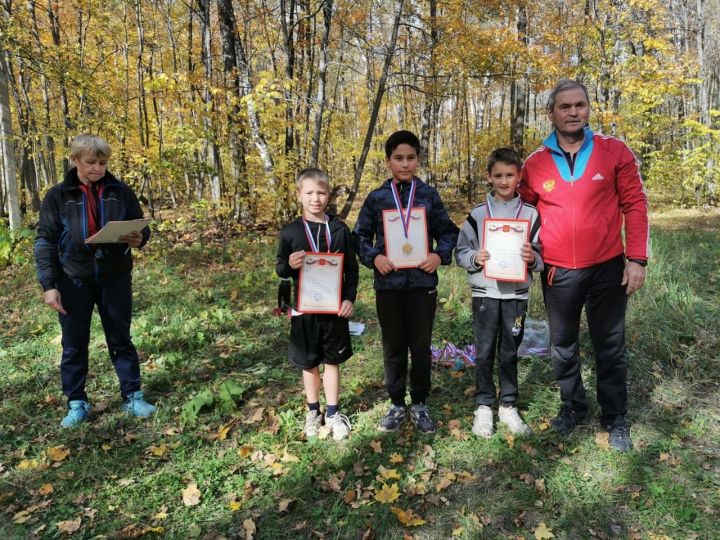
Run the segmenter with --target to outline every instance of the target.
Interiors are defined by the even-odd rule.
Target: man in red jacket
[[[541,221],[540,241],[546,268],[542,275],[544,297],[550,323],[553,369],[560,388],[562,406],[551,424],[554,431],[567,435],[588,417],[588,407],[582,380],[579,352],[579,329],[581,312],[584,306],[596,359],[598,403],[601,409],[601,422],[608,431],[610,445],[621,452],[632,449],[629,427],[625,419],[627,408],[627,361],[625,341],[625,317],[627,297],[643,286],[647,261],[649,232],[647,201],[635,156],[623,142],[615,138],[593,133],[588,124],[590,109],[587,89],[579,81],[561,80],[551,93],[546,111],[554,130],[539,149],[529,156],[523,167],[519,189],[524,200],[537,206]],[[625,245],[622,236],[623,225],[625,232]]]

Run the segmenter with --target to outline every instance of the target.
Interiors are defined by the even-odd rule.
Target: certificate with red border
[[[483,248],[490,253],[490,259],[484,262],[484,277],[500,281],[517,282],[524,282],[527,278],[527,263],[521,259],[521,248],[523,244],[529,241],[530,221],[518,219],[500,219],[486,218],[483,222]]]
[[[400,214],[397,209],[389,209],[383,210],[383,226],[385,246],[385,254],[397,268],[415,268],[428,257],[429,248],[427,230],[426,209],[422,207],[413,207],[411,211],[406,238],[405,231]]]
[[[298,300],[297,311],[304,313],[337,314],[340,310],[344,256],[342,253],[325,253],[307,252],[300,270],[298,286]]]

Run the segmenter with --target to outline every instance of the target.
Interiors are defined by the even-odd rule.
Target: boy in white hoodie
[[[499,421],[507,425],[513,434],[530,434],[530,429],[520,416],[515,403],[518,397],[517,350],[522,340],[532,274],[543,269],[539,240],[540,223],[536,209],[531,205],[522,202],[516,190],[520,175],[521,164],[518,154],[511,148],[498,148],[490,154],[487,169],[487,179],[492,188],[485,201],[473,209],[461,228],[455,253],[456,263],[467,270],[473,304],[473,324],[476,352],[476,383],[475,402],[477,406],[472,432],[478,436],[491,437],[493,433],[493,409],[497,395],[493,377],[493,369],[497,350],[500,393]],[[520,256],[528,266],[527,279],[523,282],[501,281],[484,276],[484,266],[491,256],[482,244],[483,221],[487,218],[528,220],[530,224],[530,241],[522,244]]]

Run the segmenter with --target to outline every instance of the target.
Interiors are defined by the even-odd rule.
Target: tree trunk
[[[326,100],[326,86],[328,55],[328,50],[331,26],[333,6],[333,0],[324,0],[323,11],[324,28],[320,52],[318,75],[318,84],[315,102],[314,123],[312,142],[310,164],[316,167],[319,159],[322,122]]]
[[[381,76],[377,86],[377,90],[371,111],[370,120],[366,132],[363,146],[359,160],[355,170],[353,184],[345,204],[339,215],[341,219],[345,219],[351,210],[358,188],[360,182],[372,139],[380,108],[385,91],[388,77],[395,51],[400,21],[402,14],[404,0],[398,0],[397,5],[397,11],[394,21],[390,42],[388,44]]]
[[[20,210],[19,195],[16,173],[15,148],[14,148],[10,105],[9,100],[8,71],[5,55],[0,53],[0,127],[2,131],[0,141],[2,149],[4,176],[8,202],[9,223],[10,229],[19,229],[22,225],[22,218]]]
[[[514,98],[513,109],[513,114],[511,124],[511,138],[512,144],[515,149],[522,158],[525,154],[524,141],[524,133],[526,125],[527,111],[527,77],[524,67],[522,70],[518,69],[514,75],[514,79],[512,83],[512,93]],[[527,28],[527,12],[525,6],[519,6],[517,16],[517,29],[518,39],[521,43],[524,50],[528,46]],[[516,60],[516,64],[524,65],[525,62]]]

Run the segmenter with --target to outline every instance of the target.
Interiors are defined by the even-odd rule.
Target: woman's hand
[[[54,310],[64,315],[68,315],[67,314],[62,305],[61,300],[61,296],[58,289],[51,289],[44,292],[44,303],[50,307]]]

